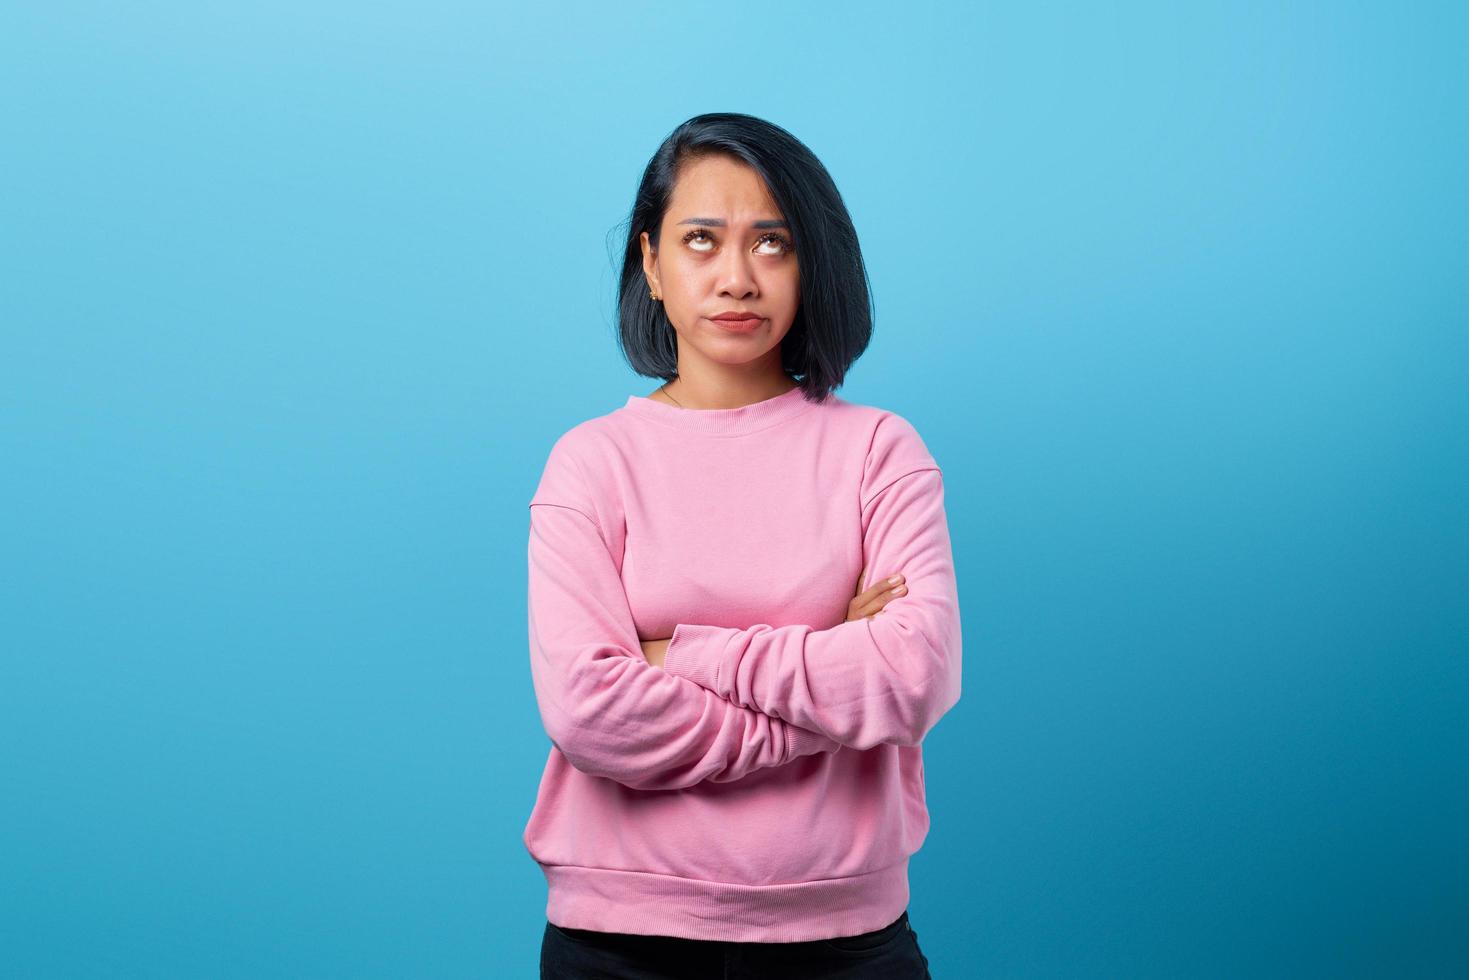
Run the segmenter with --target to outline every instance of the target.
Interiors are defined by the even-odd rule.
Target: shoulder
[[[625,410],[618,408],[573,424],[551,440],[547,454],[547,464],[571,465],[576,462],[592,469],[595,461],[616,444],[618,431],[626,427]]]
[[[552,459],[583,456],[596,452],[598,447],[605,441],[607,432],[607,416],[599,416],[578,423],[565,430],[553,439],[549,448],[548,459]]]
[[[907,458],[937,466],[927,446],[915,425],[904,415],[890,408],[848,401],[833,395],[828,399],[831,416],[859,431],[866,446],[869,465],[881,463],[891,458]]]
[[[595,521],[596,501],[602,494],[597,475],[603,471],[596,463],[608,444],[608,416],[603,415],[577,423],[557,436],[549,446],[539,482],[530,502],[530,506],[541,504],[565,506],[581,511]]]
[[[850,422],[858,427],[866,448],[861,485],[861,499],[864,506],[885,489],[904,477],[919,472],[932,471],[941,475],[941,467],[915,425],[904,415],[890,408],[846,402],[840,407],[848,414]]]

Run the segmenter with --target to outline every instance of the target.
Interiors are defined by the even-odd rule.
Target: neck
[[[737,408],[766,400],[789,391],[799,385],[783,373],[776,377],[765,377],[742,382],[700,382],[681,375],[659,390],[670,399],[671,403],[686,409],[704,410]]]

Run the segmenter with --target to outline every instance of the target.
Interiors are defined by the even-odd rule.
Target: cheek
[[[778,288],[780,295],[793,305],[798,302],[800,293],[800,281],[797,273],[792,272],[781,277]]]
[[[666,277],[673,292],[682,295],[697,295],[702,292],[705,275],[698,263],[682,259],[673,261],[666,266]]]

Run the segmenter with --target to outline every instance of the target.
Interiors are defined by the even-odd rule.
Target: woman
[[[960,696],[960,621],[940,469],[913,427],[896,413],[841,400],[831,393],[869,342],[871,323],[865,269],[849,214],[823,164],[787,131],[746,114],[698,115],[675,129],[649,162],[637,193],[621,275],[620,337],[633,369],[666,383],[564,433],[552,447],[530,508],[528,609],[533,686],[552,748],[523,840],[547,878],[549,899],[541,957],[542,977],[927,977],[927,963],[907,918],[908,862],[928,833],[920,740]]]

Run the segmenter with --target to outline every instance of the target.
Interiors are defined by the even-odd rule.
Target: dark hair
[[[872,307],[867,275],[853,222],[831,176],[812,151],[786,130],[762,119],[741,113],[709,113],[693,117],[676,127],[658,148],[644,170],[631,213],[621,272],[618,311],[619,343],[632,368],[640,375],[671,380],[677,376],[677,336],[661,304],[651,299],[642,264],[640,236],[645,230],[656,249],[661,225],[681,167],[687,160],[722,153],[750,166],[761,177],[788,224],[799,267],[800,296],[795,319],[780,344],[783,369],[803,387],[806,400],[820,401],[841,384],[849,367],[866,349],[872,332]]]

